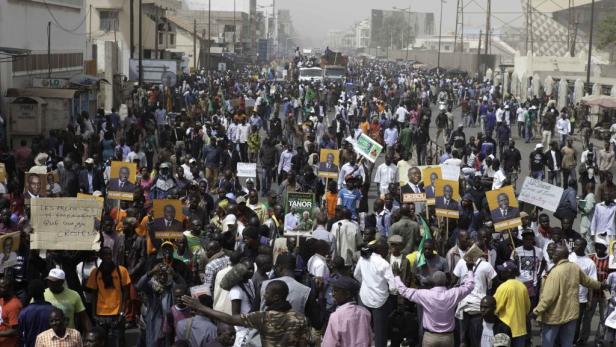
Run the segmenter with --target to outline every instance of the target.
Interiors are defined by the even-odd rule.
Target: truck
[[[326,47],[325,53],[321,57],[320,64],[323,69],[325,66],[332,65],[342,66],[346,67],[348,64],[348,56],[344,56],[342,53],[333,51]]]
[[[318,67],[307,67],[305,68],[300,68],[299,71],[299,76],[298,78],[300,82],[322,81],[323,79],[323,69],[322,69]]]
[[[341,81],[345,78],[347,73],[347,69],[345,66],[337,65],[326,65],[323,70],[323,77],[325,81],[335,81],[333,82]]]

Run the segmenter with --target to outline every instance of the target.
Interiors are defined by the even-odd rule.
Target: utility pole
[[[464,44],[463,39],[464,35],[463,33],[464,27],[463,23],[464,19],[464,0],[457,0],[457,4],[456,23],[454,38],[454,52],[458,52],[458,38],[459,36],[460,47],[461,47],[460,51],[464,53]]]
[[[440,73],[440,60],[441,50],[442,30],[442,14],[443,4],[444,0],[440,0],[440,11],[439,30],[438,45],[437,64],[437,73]]]
[[[138,64],[139,68],[139,85],[143,87],[143,61],[142,63],[143,57],[143,44],[142,40],[143,32],[143,27],[142,4],[142,0],[139,0],[139,7],[138,11],[139,21],[139,30],[138,34],[139,48],[139,55],[138,53],[139,60]]]
[[[134,51],[135,47],[134,42],[134,0],[130,0],[130,5],[129,3],[130,8],[129,10],[130,30],[130,58],[133,59],[134,57]]]
[[[193,66],[196,72],[197,68],[197,48],[196,44],[197,40],[197,25],[196,18],[194,19],[193,28]]]
[[[409,45],[411,41],[412,30],[411,21],[411,9],[409,5],[408,12],[408,33],[405,48],[406,52],[405,57],[405,61],[409,62],[408,61]]]
[[[594,14],[595,0],[592,0],[591,7],[590,29],[589,38],[588,54],[587,67],[587,75],[586,84],[590,86],[590,76],[591,64],[592,48],[593,36],[594,18]]]
[[[47,37],[48,41],[47,54],[48,74],[48,78],[51,79],[52,70],[51,61],[51,21],[48,22],[47,31]]]
[[[488,54],[491,32],[491,0],[487,0],[486,21],[486,30],[485,41],[484,54]]]
[[[477,71],[478,79],[481,79],[481,51],[482,35],[482,31],[480,30],[478,43],[477,58]]]
[[[158,26],[159,22],[159,13],[157,5],[155,8],[156,9],[155,14],[155,44],[154,55],[154,59],[158,59],[159,45],[158,39],[159,35],[159,30]]]
[[[92,40],[92,6],[90,3],[89,10],[89,40],[88,40],[91,44]]]
[[[233,34],[233,53],[235,53],[236,43],[236,0],[233,0],[233,21],[234,25]]]
[[[208,0],[208,28],[207,45],[208,47],[206,59],[206,69],[209,69],[210,61],[211,45],[210,40],[212,35],[211,34],[211,0]]]

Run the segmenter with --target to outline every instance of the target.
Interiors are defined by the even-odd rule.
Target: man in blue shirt
[[[352,217],[355,221],[358,218],[357,211],[358,204],[362,197],[359,187],[361,180],[361,178],[350,177],[346,179],[346,187],[341,189],[338,194],[339,198],[339,202],[338,205],[341,205],[350,210],[352,214]]]
[[[27,306],[21,310],[18,319],[18,330],[19,346],[31,347],[35,347],[36,338],[38,334],[49,329],[49,316],[54,307],[50,303],[45,301],[44,297],[45,285],[43,281],[39,279],[33,279],[28,286],[28,293],[32,298],[32,302]]]

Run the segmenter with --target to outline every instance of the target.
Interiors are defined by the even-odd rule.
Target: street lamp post
[[[593,36],[594,16],[594,12],[595,0],[592,0],[591,6],[591,10],[590,27],[588,52],[586,84],[590,86],[590,78],[591,62],[592,48]]]
[[[442,22],[443,6],[444,0],[440,0],[440,10],[439,29],[438,45],[437,64],[437,73],[440,73],[440,60],[441,50],[442,30]]]

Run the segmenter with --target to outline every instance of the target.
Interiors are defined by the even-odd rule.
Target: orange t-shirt
[[[335,210],[337,205],[338,197],[337,193],[333,193],[328,191],[325,195],[326,209],[328,218],[332,219],[333,218],[335,217]]]
[[[114,316],[120,314],[120,310],[122,297],[122,287],[129,285],[131,282],[129,274],[126,268],[122,266],[118,266],[117,269],[112,270],[113,288],[106,288],[98,268],[93,269],[88,279],[87,286],[89,288],[97,291],[96,315],[103,316]]]
[[[156,253],[156,249],[151,241],[149,233],[147,231],[147,223],[149,222],[149,218],[146,214],[143,218],[139,225],[135,228],[135,233],[139,236],[143,236],[146,240],[147,255],[148,254],[152,254]]]
[[[363,133],[367,135],[369,130],[370,125],[369,124],[368,122],[362,122],[360,125],[360,129],[361,129]]]
[[[15,328],[19,325],[18,320],[20,312],[22,308],[21,301],[16,297],[12,297],[9,301],[5,303],[3,298],[0,298],[1,318],[2,322],[0,324],[0,331],[6,331],[12,328]],[[18,337],[16,333],[14,336],[0,337],[0,346],[16,346],[18,341]]]

